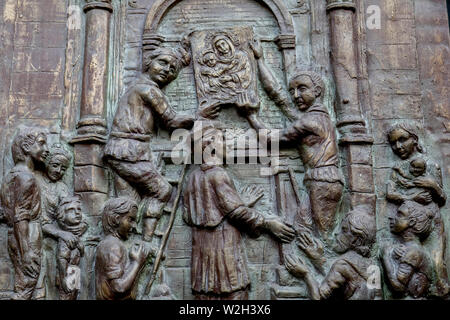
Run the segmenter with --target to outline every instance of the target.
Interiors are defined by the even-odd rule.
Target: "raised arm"
[[[142,98],[148,106],[152,109],[153,113],[157,115],[162,121],[164,125],[171,129],[182,128],[190,129],[193,125],[194,121],[194,117],[189,115],[181,115],[176,113],[170,105],[166,97],[160,89],[154,86],[143,85],[139,88],[140,90],[140,94]]]
[[[259,77],[264,89],[268,95],[275,103],[286,116],[292,121],[293,121],[299,117],[294,113],[290,107],[290,99],[288,94],[282,87],[266,64],[264,60],[263,51],[260,42],[255,40],[249,44],[254,54],[255,58],[257,62],[259,73]]]
[[[299,140],[304,136],[307,130],[303,127],[301,119],[300,119],[290,124],[290,126],[285,129],[277,131],[272,130],[268,136],[267,143],[270,144],[274,141],[278,140],[281,147],[282,146],[287,146],[287,147],[299,145],[300,144]]]
[[[311,272],[304,261],[298,257],[297,257],[292,254],[287,254],[285,257],[285,266],[289,272],[293,275],[298,278],[303,278],[307,285],[308,289],[311,299],[316,300],[320,300],[321,298],[319,291],[319,285],[314,278]]]

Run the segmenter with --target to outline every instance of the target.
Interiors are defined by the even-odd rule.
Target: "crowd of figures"
[[[104,152],[104,159],[114,174],[115,196],[103,204],[102,219],[103,236],[96,249],[95,268],[95,287],[97,299],[136,299],[136,282],[146,262],[158,254],[154,244],[155,231],[163,213],[182,195],[184,222],[192,228],[191,285],[195,299],[248,299],[250,278],[243,242],[243,232],[254,238],[266,232],[282,243],[295,243],[305,255],[301,257],[293,251],[284,257],[285,268],[294,276],[306,281],[310,298],[374,299],[382,298],[381,290],[367,285],[370,267],[381,262],[387,284],[396,297],[423,298],[433,296],[445,296],[448,292],[446,265],[446,233],[439,209],[446,203],[440,168],[425,155],[416,131],[405,124],[394,125],[387,134],[393,153],[401,159],[393,168],[387,185],[386,198],[397,208],[388,221],[395,243],[382,243],[376,247],[377,226],[372,207],[358,204],[337,221],[336,216],[344,189],[344,179],[340,168],[335,126],[326,108],[321,104],[326,86],[319,75],[309,71],[296,71],[289,84],[289,95],[277,81],[265,62],[262,48],[257,40],[246,44],[254,56],[236,48],[231,36],[224,34],[210,36],[211,47],[204,50],[200,61],[203,90],[217,96],[218,91],[231,96],[240,88],[247,88],[253,71],[258,73],[263,88],[275,103],[293,121],[277,135],[269,135],[269,143],[278,138],[281,146],[297,148],[305,170],[304,183],[308,196],[310,209],[300,213],[301,221],[296,228],[284,222],[279,216],[262,214],[253,208],[263,195],[255,186],[243,195],[236,189],[234,182],[221,161],[223,150],[217,148],[215,155],[190,172],[186,182],[174,187],[160,171],[151,151],[150,144],[158,122],[170,131],[178,128],[193,129],[196,121],[202,123],[200,135],[193,134],[193,144],[199,144],[202,150],[209,148],[222,134],[223,126],[217,119],[222,107],[214,102],[199,110],[196,115],[179,114],[172,108],[162,89],[176,78],[182,67],[190,64],[189,48],[183,45],[176,48],[160,47],[144,53],[143,72],[120,99]],[[60,299],[76,299],[80,288],[80,262],[84,253],[83,236],[90,227],[85,221],[81,201],[62,180],[71,162],[71,153],[59,143],[47,148],[47,137],[44,130],[34,127],[21,127],[13,138],[11,150],[15,165],[3,179],[1,202],[4,220],[8,227],[8,251],[14,267],[15,281],[13,299],[45,299],[45,282],[53,283],[58,288]],[[264,126],[256,116],[260,102],[240,97],[236,103],[241,113],[256,130]],[[138,229],[142,229],[142,242],[131,245],[126,240]],[[431,255],[427,242],[431,238],[439,244]],[[329,262],[324,258],[327,251],[333,251],[336,258]],[[337,224],[340,230],[336,236],[331,235]],[[323,280],[318,284],[316,273],[322,274]]]

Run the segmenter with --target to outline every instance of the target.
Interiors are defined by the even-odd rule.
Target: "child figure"
[[[413,194],[419,190],[411,190],[416,187],[413,181],[416,177],[425,176],[427,167],[425,159],[419,158],[413,158],[408,164],[408,168],[403,168],[399,166],[394,167],[394,169],[397,173],[392,180],[396,185],[397,187],[404,188],[408,188],[408,194]]]
[[[104,204],[102,222],[104,232],[106,236],[99,244],[97,248],[95,269],[96,277],[96,294],[98,300],[126,300],[135,299],[135,293],[133,289],[135,281],[138,277],[146,260],[149,255],[149,251],[141,244],[135,244],[129,252],[124,243],[129,237],[131,230],[136,228],[136,217],[138,209],[136,202],[127,198],[121,197],[110,199]]]
[[[366,300],[378,298],[379,293],[367,286],[369,276],[368,272],[369,268],[373,263],[369,258],[371,247],[375,239],[376,230],[375,219],[371,213],[370,207],[364,205],[360,205],[348,212],[342,221],[340,234],[336,237],[336,251],[343,254],[333,263],[330,270],[321,284],[319,285],[314,278],[312,273],[303,260],[292,255],[287,255],[285,259],[285,265],[290,273],[299,278],[304,278],[307,284],[311,298],[315,300],[326,299],[333,297],[351,300]],[[314,241],[307,241],[303,237],[299,236],[298,240],[304,247],[313,246]],[[304,250],[307,252],[312,250]]]
[[[81,257],[84,255],[84,246],[81,241],[74,242],[67,242],[60,237],[58,241],[57,255],[59,278],[59,291],[61,300],[76,300],[80,286],[80,270],[79,266]],[[62,199],[58,210],[57,219],[58,225],[61,230],[72,233],[77,233],[77,235],[81,235],[85,233],[88,227],[87,223],[83,221],[81,205],[81,200],[77,197],[67,197]]]
[[[405,198],[411,200],[416,199],[418,195],[424,195],[424,200],[418,202],[425,205],[431,202],[435,193],[437,199],[445,199],[445,194],[433,175],[426,172],[428,168],[425,159],[419,157],[415,157],[408,163],[401,163],[393,167],[393,174],[388,182],[387,191],[388,195],[394,200],[397,200],[396,193],[402,193],[402,199],[397,201],[401,204]],[[429,182],[432,187],[423,188],[424,184],[423,181]]]
[[[217,93],[220,88],[229,87],[231,86],[228,83],[233,81],[233,77],[229,75],[223,76],[225,72],[230,70],[234,67],[236,63],[231,63],[228,65],[223,65],[223,67],[217,66],[217,57],[215,53],[211,51],[207,51],[203,56],[201,60],[202,64],[204,65],[201,70],[201,75],[204,76],[209,88],[206,90],[213,93]]]
[[[426,172],[426,168],[427,168],[425,160],[421,158],[414,158],[410,163],[410,167],[409,172],[415,177],[423,176]]]
[[[396,295],[403,296],[410,296],[414,298],[424,297],[428,293],[431,282],[431,260],[420,243],[429,236],[432,229],[432,222],[434,218],[433,212],[427,207],[411,201],[405,201],[399,208],[395,217],[390,217],[390,224],[391,232],[399,235],[402,239],[402,243],[394,245],[385,245],[382,249],[381,259],[387,276],[388,282]]]

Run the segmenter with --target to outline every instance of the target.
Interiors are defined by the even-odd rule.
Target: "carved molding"
[[[97,1],[89,2],[83,7],[84,12],[87,12],[94,9],[101,9],[113,12],[113,8],[111,4],[111,0],[106,0],[101,2]]]
[[[275,38],[275,42],[280,50],[289,49],[295,49],[296,43],[296,35],[294,34],[281,34]]]
[[[144,30],[144,34],[151,33],[155,32],[161,20],[168,10],[178,3],[184,0],[157,0],[150,9],[146,21]],[[272,11],[276,18],[280,28],[281,33],[289,34],[294,33],[294,27],[291,15],[282,1],[278,0],[262,0],[263,3]]]
[[[165,37],[155,33],[146,33],[148,34],[144,34],[142,43],[144,52],[145,51],[150,50],[152,50],[160,46],[162,42],[163,42],[167,41]]]
[[[356,6],[354,2],[354,0],[328,0],[327,3],[327,11],[338,9],[350,9],[354,11],[356,10]]]

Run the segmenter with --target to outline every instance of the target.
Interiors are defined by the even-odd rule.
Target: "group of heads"
[[[49,150],[47,143],[47,134],[42,128],[36,127],[19,127],[15,136],[14,136],[11,150],[14,163],[18,163],[24,161],[28,158],[36,164],[40,164],[45,166],[46,172],[49,179],[54,182],[61,180],[70,164],[72,157],[70,153],[60,144],[54,144]]]
[[[26,161],[28,158],[37,165],[45,166],[46,174],[52,182],[60,181],[63,177],[67,169],[70,165],[72,157],[70,153],[60,144],[53,144],[49,150],[47,143],[47,134],[44,129],[37,127],[30,127],[20,126],[13,139],[12,148],[11,148],[13,160],[15,164]],[[81,221],[82,217],[81,200],[77,197],[67,197],[62,200],[58,209],[57,218],[58,222],[63,225],[78,225]]]
[[[336,239],[336,245],[335,250],[338,252],[344,252],[348,250],[355,250],[366,256],[370,254],[371,249],[376,237],[376,221],[370,206],[364,205],[357,205],[354,209],[349,211],[343,218],[341,222],[341,230]],[[420,205],[413,201],[405,201],[398,209],[395,215],[389,218],[391,231],[395,234],[399,235],[410,234],[415,236],[422,241],[426,239],[432,231],[434,215],[433,211],[429,207]]]
[[[419,142],[417,131],[412,125],[402,122],[393,125],[388,131],[388,140],[394,153],[403,160],[409,160],[409,171],[415,178],[425,174],[427,170],[427,164],[425,160],[416,154],[423,153],[423,149]],[[416,235],[419,239],[426,239],[431,231],[434,214],[430,207],[421,205],[413,201],[409,200],[402,203],[394,216],[389,217],[391,231],[396,234],[403,234],[407,233]]]

